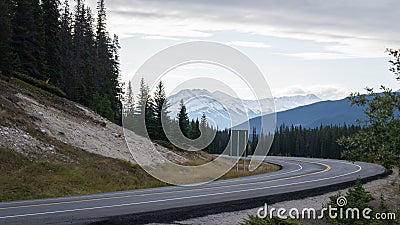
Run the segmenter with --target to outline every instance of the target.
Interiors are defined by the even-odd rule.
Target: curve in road
[[[216,212],[227,211],[262,206],[264,202],[269,204],[284,199],[296,199],[302,196],[331,191],[333,186],[337,188],[342,184],[348,184],[358,179],[376,178],[385,173],[385,169],[381,165],[361,162],[350,163],[346,161],[322,159],[278,157],[268,157],[266,161],[280,165],[283,169],[270,173],[227,180],[221,180],[198,186],[174,186],[127,191],[99,194],[81,196],[0,203],[0,224],[88,224],[104,220],[135,221],[135,224],[148,221],[152,222],[166,220],[180,219]]]

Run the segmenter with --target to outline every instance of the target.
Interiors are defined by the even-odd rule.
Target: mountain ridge
[[[331,100],[323,101],[300,107],[277,113],[276,116],[277,117],[276,126],[278,129],[281,125],[296,126],[300,126],[304,128],[314,128],[319,126],[334,125],[356,125],[358,120],[364,120],[366,117],[363,111],[365,107],[354,105],[353,107],[347,97],[340,100]],[[250,119],[249,125],[251,129],[255,127],[258,133],[260,131],[261,117]],[[245,129],[246,122],[233,128],[235,129]]]
[[[204,89],[184,89],[168,97],[170,116],[173,117],[178,113],[179,109],[180,99],[184,100],[188,115],[190,119],[200,118],[204,112],[213,126],[221,128],[226,127],[231,127],[252,118],[276,111],[283,111],[305,105],[311,104],[317,102],[322,101],[320,98],[313,94],[304,95],[286,96],[256,100],[241,99],[237,97],[234,97],[221,91],[217,91],[211,92]],[[235,122],[231,125],[231,120]]]

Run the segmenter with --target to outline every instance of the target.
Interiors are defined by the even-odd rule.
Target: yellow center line
[[[183,190],[179,190],[160,192],[140,194],[136,194],[119,196],[108,197],[89,199],[70,201],[58,202],[50,203],[36,204],[30,205],[16,206],[0,208],[0,210],[35,207],[56,205],[88,202],[106,200],[116,199],[129,198],[129,197],[155,195],[175,193],[191,192],[201,190],[218,189],[230,187],[244,186],[256,184],[268,183],[276,181],[286,180],[293,179],[306,176],[314,175],[327,172],[332,169],[329,165],[322,163],[299,160],[297,161],[301,162],[305,162],[314,164],[318,164],[326,167],[325,169],[320,171],[294,176],[289,177],[270,180],[264,181],[259,181],[241,184],[237,184],[225,185],[213,187],[206,187],[193,189]]]

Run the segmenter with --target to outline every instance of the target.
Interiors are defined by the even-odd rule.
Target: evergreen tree
[[[105,90],[112,85],[112,53],[110,50],[111,42],[110,44],[110,39],[106,30],[106,11],[104,3],[104,0],[99,0],[97,7],[98,12],[97,16],[96,33],[96,39],[95,43],[96,49],[96,66],[97,64],[96,71],[97,81],[95,84],[97,88],[105,88]]]
[[[44,63],[43,52],[44,45],[43,34],[42,12],[38,0],[15,0],[15,6],[12,21],[13,32],[12,39],[12,46],[17,56],[18,70],[20,72],[25,73],[38,79],[44,79],[43,71],[45,67]]]
[[[180,102],[180,106],[178,115],[177,115],[179,126],[181,131],[184,135],[185,136],[189,138],[189,128],[190,128],[188,115],[186,109],[186,107],[182,99]]]
[[[127,115],[129,117],[133,117],[134,113],[134,100],[133,91],[131,83],[129,80],[126,94],[125,103],[125,115]]]
[[[14,57],[12,52],[11,43],[11,37],[12,32],[11,21],[11,4],[10,6],[11,1],[7,0],[0,0],[0,73],[6,74],[7,75],[11,75],[13,68],[13,59]]]
[[[122,104],[121,102],[123,94],[123,86],[120,82],[119,59],[118,50],[120,49],[118,38],[115,34],[114,39],[110,38],[106,28],[106,20],[107,20],[105,4],[105,0],[99,0],[97,3],[97,12],[98,10],[95,39],[95,48],[96,52],[94,61],[95,61],[94,65],[96,65],[93,69],[95,77],[93,80],[95,89],[100,91],[111,103],[110,107],[115,113],[112,117],[112,121],[119,123],[122,115]]]
[[[124,92],[123,93],[124,88],[124,84],[120,82],[120,70],[119,65],[120,67],[119,56],[119,49],[121,48],[119,43],[119,39],[117,35],[114,35],[114,38],[112,42],[111,48],[112,56],[111,61],[112,61],[111,65],[112,69],[111,78],[111,86],[109,87],[112,91],[110,96],[112,103],[112,109],[115,113],[114,115],[115,119],[114,120],[117,124],[121,124],[122,112],[122,107],[123,109],[122,103]]]
[[[203,132],[203,131],[205,132],[207,128],[207,118],[205,113],[203,113],[201,118],[200,127],[200,131]]]
[[[163,140],[167,140],[167,139],[163,130],[162,121],[163,120],[168,123],[168,107],[169,107],[166,96],[164,88],[164,85],[162,81],[160,81],[157,86],[154,95],[154,106],[155,124],[155,128],[158,132],[156,135],[156,139]]]
[[[67,93],[70,98],[74,96],[73,91],[73,87],[75,87],[73,79],[73,56],[74,52],[73,51],[72,28],[72,17],[69,6],[69,0],[65,0],[63,7],[63,11],[61,17],[61,24],[59,36],[60,44],[60,60],[60,77],[62,78],[59,82],[64,91]]]
[[[255,127],[253,127],[252,136],[251,142],[250,145],[250,152],[253,153],[254,153],[258,143],[258,135]]]
[[[189,138],[194,140],[195,139],[199,138],[201,133],[200,132],[200,127],[199,129],[200,124],[198,119],[196,119],[196,122],[193,118],[191,122],[190,121],[189,132]]]
[[[129,81],[126,93],[124,109],[123,118],[124,116],[124,127],[130,130],[134,131],[135,124],[134,123],[134,115],[135,109],[133,92],[131,82]]]
[[[154,112],[153,107],[153,102],[149,93],[150,92],[149,88],[145,82],[143,77],[140,83],[139,93],[137,97],[137,102],[135,114],[135,119],[137,123],[141,123],[141,121],[145,121],[145,124],[147,131],[147,134],[151,137],[149,138],[154,139],[158,131],[155,130]],[[146,133],[145,131],[139,130],[135,130],[138,134],[143,135]]]
[[[46,81],[49,77],[49,76],[47,72],[48,70],[48,63],[46,60],[46,54],[45,49],[46,49],[44,24],[43,15],[44,13],[42,5],[42,0],[33,0],[32,3],[34,10],[35,32],[34,31],[35,41],[34,55],[37,62],[37,66],[39,70],[39,77],[44,78]]]
[[[201,135],[202,139],[201,142],[205,143],[208,138],[209,138],[210,130],[208,127],[207,118],[205,113],[203,113],[200,121],[199,128]],[[209,146],[202,150],[207,151],[209,150]]]
[[[369,208],[374,212],[376,212],[375,208],[369,205],[369,202],[374,199],[371,194],[364,189],[360,180],[357,180],[354,186],[350,187],[346,194],[344,195],[339,192],[339,193],[335,195],[330,197],[330,202],[327,204],[331,206],[330,207],[339,209],[347,213],[349,209],[358,209],[361,211],[362,209]],[[354,225],[375,224],[381,224],[381,223],[377,223],[371,222],[371,220],[364,217],[360,214],[358,215],[355,213],[353,217],[335,216],[337,217],[330,216],[328,211],[325,211],[324,213],[326,220],[332,224]],[[347,199],[345,206],[338,205],[338,199],[344,197]],[[383,225],[387,223],[382,223]]]
[[[45,54],[45,59],[47,63],[47,73],[52,83],[59,84],[61,81],[61,68],[60,37],[60,20],[59,22],[60,15],[59,8],[60,4],[59,0],[42,0],[43,15],[44,33],[44,40],[45,46],[44,50]]]
[[[140,86],[139,91],[137,98],[136,114],[139,115],[144,115],[144,112],[148,106],[147,107],[147,102],[149,98],[149,89],[143,77],[140,82]]]

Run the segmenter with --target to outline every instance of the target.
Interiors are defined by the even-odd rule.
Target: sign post
[[[234,153],[236,157],[237,157],[236,168],[237,173],[239,170],[239,164],[240,160],[244,154],[244,164],[243,162],[244,167],[244,171],[246,171],[246,162],[247,153],[246,148],[247,150],[248,134],[248,130],[232,130],[231,136],[232,138],[232,143],[230,147],[231,152],[231,156],[233,156]],[[235,148],[236,152],[235,153],[233,151]]]

